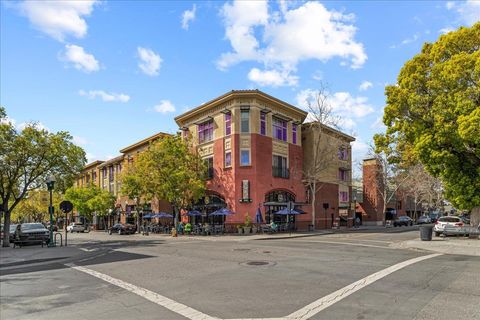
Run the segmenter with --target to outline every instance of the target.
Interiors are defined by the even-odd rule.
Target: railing
[[[289,177],[289,169],[287,168],[281,167],[277,167],[273,166],[272,169],[272,171],[273,177],[277,177],[284,178],[288,179]]]

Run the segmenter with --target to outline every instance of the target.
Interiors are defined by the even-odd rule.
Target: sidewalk
[[[445,238],[441,237],[435,237],[430,241],[421,241],[420,239],[410,240],[392,244],[391,247],[403,249],[417,249],[431,251],[446,254],[453,254],[475,256],[480,256],[480,240],[476,239],[471,239],[460,237],[449,237]]]

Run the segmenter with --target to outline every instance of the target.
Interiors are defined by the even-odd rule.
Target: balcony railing
[[[289,177],[289,169],[287,168],[281,167],[277,167],[273,166],[272,169],[273,178],[274,177],[278,177],[288,179]]]

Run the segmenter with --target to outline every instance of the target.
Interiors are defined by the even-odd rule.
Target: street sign
[[[73,204],[69,201],[62,201],[59,206],[63,213],[68,213],[72,211],[73,209]]]

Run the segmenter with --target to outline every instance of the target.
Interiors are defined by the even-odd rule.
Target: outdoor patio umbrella
[[[143,216],[144,219],[149,219],[153,217],[152,214],[146,214],[144,215]]]
[[[215,211],[209,214],[211,216],[225,216],[230,215],[235,213],[227,208],[222,208],[220,209]]]
[[[154,214],[153,217],[158,218],[173,218],[173,215],[168,213],[160,212],[161,213]]]
[[[302,213],[298,211],[296,211],[298,210],[285,208],[274,213],[274,214],[283,215],[297,215]]]
[[[188,212],[187,211],[187,216],[200,216],[203,214],[199,211],[197,210],[193,210]]]

